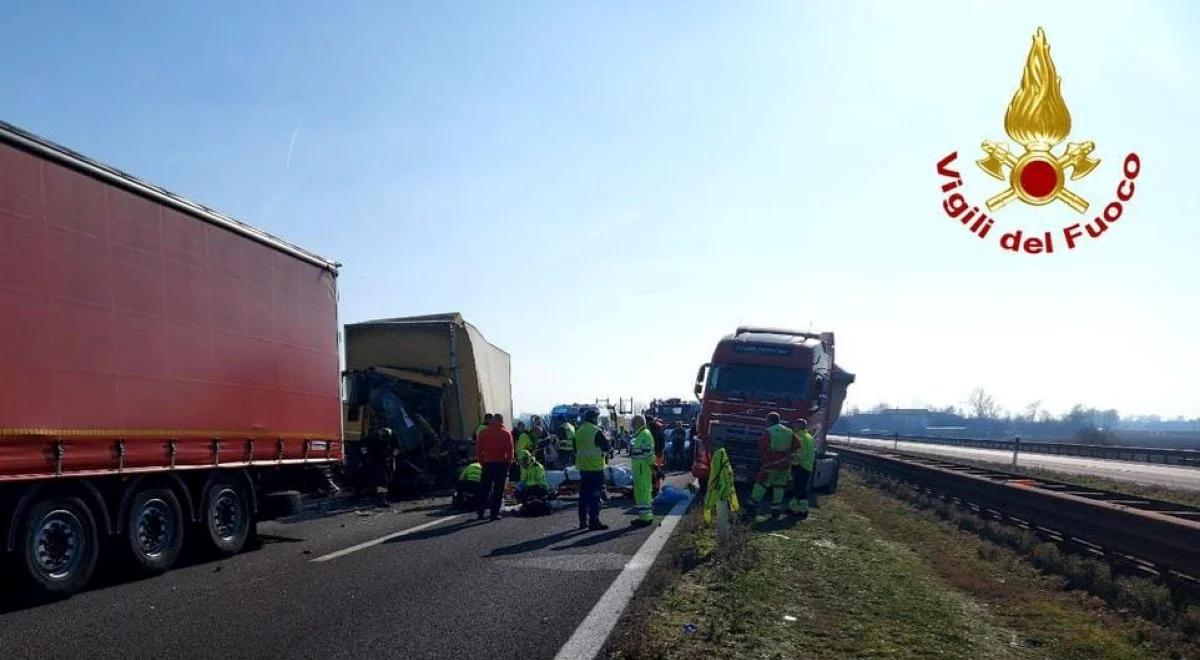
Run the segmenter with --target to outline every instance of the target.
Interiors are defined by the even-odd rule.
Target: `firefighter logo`
[[[1061,94],[1061,79],[1057,74],[1044,31],[1038,28],[1028,55],[1020,84],[1008,106],[1003,126],[1009,137],[1025,149],[1019,156],[1010,151],[1007,143],[984,141],[981,145],[986,157],[977,161],[978,166],[989,175],[1002,181],[1007,180],[1009,187],[985,202],[989,210],[995,211],[1017,198],[1028,204],[1039,206],[1060,200],[1082,215],[1090,203],[1066,187],[1066,172],[1070,169],[1070,180],[1075,181],[1087,176],[1101,161],[1089,157],[1096,145],[1092,141],[1070,142],[1057,156],[1053,151],[1070,134],[1071,116]]]
[[[1135,182],[1141,171],[1141,160],[1137,153],[1131,152],[1124,157],[1112,200],[1097,210],[1090,221],[1073,215],[1059,230],[1013,226],[989,215],[1016,199],[1034,207],[1043,207],[1059,200],[1079,214],[1088,213],[1089,201],[1067,187],[1068,182],[1081,180],[1094,172],[1102,161],[1091,156],[1096,147],[1094,141],[1068,142],[1061,147],[1071,130],[1071,116],[1061,93],[1061,82],[1050,56],[1050,48],[1043,29],[1037,28],[1027,57],[1020,83],[1008,106],[1004,120],[1005,133],[1020,147],[1011,150],[1007,142],[982,141],[983,158],[974,162],[988,176],[1007,182],[1007,188],[995,194],[983,204],[975,204],[969,199],[964,177],[957,163],[959,152],[954,149],[936,163],[942,196],[942,208],[948,218],[959,224],[977,238],[995,241],[1002,250],[1030,254],[1053,254],[1057,251],[1074,250],[1085,242],[1103,236],[1121,220],[1135,193]]]

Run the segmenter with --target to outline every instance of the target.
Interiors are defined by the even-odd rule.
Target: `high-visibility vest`
[[[793,431],[781,423],[777,423],[767,429],[770,440],[770,450],[774,452],[783,452],[790,451],[792,447]]]
[[[548,488],[548,483],[546,477],[546,472],[544,467],[534,459],[530,458],[527,463],[521,466],[520,471],[520,481],[526,488],[540,486]]]
[[[476,461],[464,467],[460,473],[458,479],[462,481],[477,483],[481,481],[482,473],[482,465]]]
[[[581,471],[603,471],[605,466],[604,454],[594,440],[600,428],[590,422],[584,422],[575,433],[576,467]]]
[[[799,466],[810,472],[812,471],[815,461],[815,442],[811,434],[806,430],[800,430],[795,432],[796,437],[800,440],[801,448],[793,454],[792,465]]]
[[[527,451],[532,451],[533,445],[533,441],[531,435],[527,432],[522,432],[519,436],[516,442],[516,450],[519,451],[523,449]]]
[[[630,453],[630,457],[632,461],[651,461],[655,460],[654,443],[654,438],[649,428],[643,427],[634,437],[631,444]]]
[[[562,429],[562,436],[559,440],[559,449],[563,451],[574,451],[576,431],[574,427],[569,423],[564,423]]]

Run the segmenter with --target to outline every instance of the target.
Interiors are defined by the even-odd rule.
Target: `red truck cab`
[[[830,491],[837,485],[837,456],[826,451],[825,438],[828,429],[839,415],[846,388],[855,377],[835,366],[834,334],[830,332],[805,332],[773,328],[739,327],[736,332],[721,339],[715,348],[711,362],[701,365],[694,391],[701,400],[693,474],[703,482],[707,480],[711,454],[721,446],[728,451],[737,481],[752,481],[760,465],[756,441],[765,427],[767,413],[778,412],[784,424],[794,427],[798,420],[804,419],[817,444],[817,464],[814,469],[814,488]]]

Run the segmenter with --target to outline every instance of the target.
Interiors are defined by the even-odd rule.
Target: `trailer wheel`
[[[40,596],[64,597],[82,590],[93,574],[97,562],[99,541],[95,520],[87,506],[77,497],[49,497],[35,502],[23,516],[17,549],[17,560],[21,574],[31,591]]]
[[[136,492],[129,508],[128,516],[124,522],[126,551],[134,570],[145,575],[154,575],[167,571],[178,559],[184,540],[184,520],[181,506],[174,492],[170,488],[152,487]]]
[[[232,475],[221,475],[214,478],[207,489],[204,505],[203,527],[212,549],[217,555],[225,557],[233,555],[241,551],[250,536],[253,524],[248,495],[242,482]]]

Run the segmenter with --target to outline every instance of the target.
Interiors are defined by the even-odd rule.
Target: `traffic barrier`
[[[1019,448],[1020,452],[1074,456],[1191,467],[1200,467],[1200,450],[1116,445],[1105,445],[1019,440],[1009,440],[874,433],[853,433],[846,437],[960,446],[1006,451]]]

